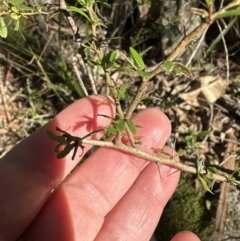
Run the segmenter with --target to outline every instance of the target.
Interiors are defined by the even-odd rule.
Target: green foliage
[[[192,128],[190,128],[189,127],[188,134],[185,138],[187,145],[188,148],[191,149],[195,149],[195,150],[199,149],[198,142],[199,138],[204,137],[210,134],[210,131],[206,130],[199,132],[195,133]]]
[[[8,31],[5,23],[3,18],[0,16],[0,37],[5,38],[7,37]]]
[[[105,55],[104,56],[101,62],[101,65],[104,69],[109,70],[115,68],[115,70],[118,66],[117,62],[114,61],[116,57],[117,53],[117,52],[118,51],[114,50],[112,51],[111,51]]]
[[[139,125],[135,125],[131,119],[126,120],[124,119],[120,119],[118,120],[113,120],[113,123],[109,126],[106,127],[107,131],[112,134],[117,134],[118,132],[123,133],[125,129],[125,127],[127,124],[129,128],[132,133],[135,134],[137,133],[137,128],[141,127]]]
[[[78,8],[74,6],[69,6],[68,5],[67,10],[71,12],[72,11],[76,12],[83,16],[90,22],[91,22],[91,21],[87,14],[85,12],[87,11],[83,8]]]
[[[121,85],[118,89],[118,98],[121,99],[123,98],[126,92],[126,86],[125,85]]]
[[[172,155],[164,151],[163,149],[159,148],[158,147],[158,152],[165,155],[166,156],[167,156],[172,159],[173,159],[177,156],[182,156],[184,154],[184,150],[183,149],[179,149],[176,154],[177,155]]]
[[[134,48],[131,47],[129,48],[131,56],[132,57],[134,61],[137,66],[137,69],[144,70],[145,66],[145,65],[141,56],[140,55]]]
[[[193,78],[193,76],[190,70],[184,65],[178,62],[166,61],[163,63],[163,66],[166,70],[169,75],[173,70],[175,73],[176,74],[180,74],[180,73],[185,75],[190,78]]]
[[[78,149],[80,147],[82,151],[82,155],[84,151],[84,145],[82,144],[82,140],[98,132],[103,131],[103,129],[97,130],[95,130],[82,137],[79,137],[73,136],[57,127],[56,126],[56,130],[62,134],[61,136],[57,136],[54,132],[48,130],[47,132],[46,132],[49,138],[59,143],[55,146],[54,150],[57,154],[57,158],[60,159],[66,156],[73,150],[72,160],[74,160],[75,157]],[[63,147],[63,149],[60,148]]]
[[[129,120],[126,120],[126,122],[130,130],[133,134],[136,134],[137,132],[136,127],[132,120],[131,119],[127,119]]]

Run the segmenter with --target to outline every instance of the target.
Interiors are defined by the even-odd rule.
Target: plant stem
[[[173,61],[187,46],[210,26],[211,22],[205,22],[200,25],[183,39],[180,43],[167,58],[166,61]],[[143,96],[148,83],[151,79],[164,70],[164,68],[162,64],[161,64],[155,68],[151,73],[151,75],[142,79],[142,82],[127,112],[125,117],[127,118],[131,118],[133,112]]]
[[[109,70],[103,67],[103,69],[105,73],[105,79],[108,86],[110,90],[115,103],[117,112],[120,119],[126,119],[126,117],[125,117],[121,107],[120,102],[118,95],[118,91],[115,84],[114,83],[111,78]],[[96,29],[97,25],[96,22],[97,18],[93,10],[93,4],[95,3],[93,3],[87,7],[86,8],[88,12],[89,16],[90,19],[92,23],[91,24],[93,39],[92,44],[93,48],[97,54],[98,58],[98,59],[102,60],[103,59],[103,55],[100,49],[100,47],[98,48],[95,43],[95,42],[97,39],[97,34]],[[128,126],[126,125],[125,129],[128,137],[132,146],[134,147],[135,146],[135,142],[132,134]],[[121,143],[122,134],[120,133],[118,133],[116,137],[116,143]]]
[[[122,143],[118,143],[117,145],[112,142],[104,141],[99,141],[93,140],[83,139],[81,144],[86,144],[91,145],[112,148],[122,151],[126,153],[132,154],[135,156],[143,158],[147,160],[166,165],[176,168],[182,171],[188,172],[193,174],[201,174],[206,175],[206,171],[204,171],[204,170],[199,173],[197,171],[195,167],[188,166],[173,159],[169,158],[165,158],[145,152],[139,149],[128,146]],[[211,178],[212,180],[221,181],[227,181],[227,179],[225,176],[213,173],[212,177]]]

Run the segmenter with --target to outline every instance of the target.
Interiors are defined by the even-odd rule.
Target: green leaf
[[[107,126],[106,128],[109,133],[113,134],[117,134],[118,131],[115,127],[111,126]]]
[[[12,12],[10,15],[10,17],[14,20],[19,20],[21,16],[19,13]]]
[[[113,50],[115,51],[111,51],[104,56],[102,60],[102,65],[106,68],[110,68],[115,65],[112,64],[114,64],[114,60],[117,54],[117,51]]]
[[[11,9],[12,12],[18,14],[19,14],[19,10],[14,6],[12,6]]]
[[[130,130],[133,134],[136,134],[137,133],[136,128],[136,127],[131,119],[128,119],[127,122],[127,124]]]
[[[18,5],[24,2],[24,0],[11,0],[11,4],[14,5]]]
[[[240,9],[236,8],[237,9],[229,10],[228,10],[216,16],[214,19],[215,20],[222,18],[228,17],[239,16],[240,14]]]
[[[26,11],[33,11],[34,9],[34,7],[26,6],[21,6],[20,8],[21,12]]]
[[[164,150],[159,148],[158,151],[160,153],[165,155],[169,157],[170,157],[172,156],[168,153],[164,151]]]
[[[91,21],[87,14],[80,8],[78,8],[74,6],[68,6],[67,9],[69,11],[73,11],[78,13],[85,17],[91,24]]]
[[[60,143],[56,145],[54,149],[54,152],[58,153],[59,151],[60,146],[62,146],[62,144]]]
[[[109,62],[113,62],[117,54],[117,52],[118,51],[114,50],[109,53],[108,54],[108,58]]]
[[[78,0],[78,1],[80,4],[85,6],[86,2],[85,0]]]
[[[199,137],[204,137],[210,134],[212,132],[208,130],[203,130],[205,131],[202,131],[196,134],[198,138]]]
[[[70,153],[70,152],[74,147],[74,142],[73,144],[67,145],[65,146],[63,150],[58,152],[57,154],[57,158],[60,159],[64,157]]]
[[[207,169],[207,176],[209,179],[213,179],[213,172],[211,170]]]
[[[140,55],[134,48],[131,47],[129,48],[130,52],[131,55],[138,67],[138,69],[143,70],[144,70],[145,66],[145,65],[141,56]]]
[[[2,38],[6,38],[8,33],[8,31],[5,23],[3,18],[0,16],[0,35]]]
[[[193,76],[190,70],[184,65],[180,63],[176,62],[172,63],[174,64],[174,67],[173,67],[176,73],[176,71],[179,73],[181,73],[185,75],[190,78],[193,78]]]
[[[165,68],[168,74],[172,71],[174,65],[172,61],[165,61],[162,66]]]
[[[65,144],[65,137],[63,136],[58,136],[53,133],[55,132],[50,131],[46,131],[47,135],[49,138],[62,144]]]
[[[111,5],[106,2],[100,1],[102,5],[110,9],[111,9]]]
[[[198,179],[200,182],[203,188],[209,192],[213,194],[214,194],[210,189],[207,184],[205,180],[199,175],[198,174]]]
[[[97,66],[101,66],[102,68],[102,64],[101,60],[96,60],[96,61],[88,59],[87,61],[90,65]]]
[[[140,69],[138,69],[137,72],[139,75],[139,76],[143,77],[147,77],[151,76],[151,73],[150,72],[146,72]]]
[[[197,159],[196,161],[197,173],[201,173],[201,171],[205,169],[205,165],[204,167],[203,162],[204,161],[200,160]]]
[[[120,99],[125,95],[126,91],[126,86],[125,85],[121,85],[118,89],[118,98]]]
[[[193,13],[198,15],[202,17],[202,18],[206,18],[209,17],[209,13],[204,9],[196,8],[191,8],[191,9]]]
[[[123,120],[119,120],[115,122],[117,123],[117,128],[120,132],[124,132],[123,131],[125,127],[125,121]]]
[[[205,0],[206,5],[209,6],[210,6],[211,3],[212,5],[212,0]]]
[[[178,156],[182,156],[184,154],[184,150],[183,149],[179,149],[177,153]]]

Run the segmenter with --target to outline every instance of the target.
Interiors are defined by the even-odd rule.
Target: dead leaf
[[[219,76],[207,76],[199,78],[199,81],[195,82],[189,92],[181,94],[180,95],[181,98],[186,101],[189,105],[197,107],[208,104],[209,103],[213,103],[222,96],[225,92],[228,85],[228,81],[224,79]]]

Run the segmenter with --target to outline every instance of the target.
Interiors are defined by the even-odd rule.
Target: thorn
[[[176,173],[177,172],[181,171],[179,170],[177,170],[167,175],[166,177],[170,176]]]
[[[160,178],[160,181],[162,181],[160,169],[160,165],[159,162],[156,162],[156,163],[158,167],[159,174]]]

